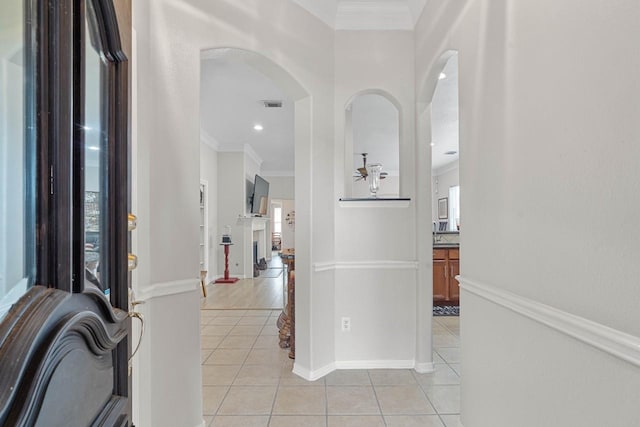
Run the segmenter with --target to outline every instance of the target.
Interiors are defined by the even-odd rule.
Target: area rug
[[[260,272],[260,277],[263,278],[275,278],[279,277],[282,273],[282,268],[269,268]]]
[[[459,306],[433,306],[433,316],[459,316]]]

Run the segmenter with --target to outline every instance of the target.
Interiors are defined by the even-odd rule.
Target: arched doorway
[[[418,213],[417,232],[419,236],[417,249],[418,263],[418,299],[416,369],[419,372],[431,372],[435,370],[433,351],[436,343],[433,335],[434,323],[433,313],[434,301],[434,245],[441,221],[445,223],[445,231],[448,227],[449,218],[448,199],[448,187],[446,197],[438,197],[434,192],[438,187],[434,186],[433,167],[434,157],[438,159],[436,167],[448,168],[447,156],[457,157],[459,149],[451,148],[452,141],[458,142],[457,63],[457,51],[449,50],[442,54],[423,81],[422,89],[418,96],[417,121],[417,152],[418,158],[417,181],[418,194],[417,209]],[[453,277],[457,272],[452,270],[449,264],[442,272],[447,274],[447,300],[457,296],[457,283]],[[445,94],[436,94],[440,83],[448,79],[442,86],[448,89]],[[455,72],[445,73],[446,66],[455,67]],[[438,211],[439,203],[444,210],[440,216]],[[442,246],[442,251],[450,248]],[[447,251],[446,256],[447,263],[449,259]],[[453,341],[460,339],[454,336]]]

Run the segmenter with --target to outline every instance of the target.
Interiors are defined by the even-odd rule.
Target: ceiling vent
[[[282,108],[282,104],[283,104],[281,100],[263,100],[262,102],[265,108]]]
[[[447,155],[453,155],[457,154],[457,151],[448,151],[443,154]]]

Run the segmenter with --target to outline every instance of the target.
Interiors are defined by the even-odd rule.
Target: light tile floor
[[[279,310],[220,310],[202,309],[201,313],[203,404],[203,416],[206,426],[228,427],[375,427],[379,426],[396,427],[459,427],[460,390],[459,345],[459,317],[435,317],[433,326],[436,370],[431,374],[419,374],[412,370],[344,370],[336,371],[315,382],[307,382],[292,373],[293,361],[288,358],[288,350],[278,348],[276,320],[279,314]]]

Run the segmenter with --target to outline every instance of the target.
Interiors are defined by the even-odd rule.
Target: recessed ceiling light
[[[435,146],[435,144],[436,143],[432,142],[430,144],[431,147]]]
[[[453,151],[448,151],[443,154],[447,155],[453,155],[457,154],[457,151],[455,151],[451,150]]]
[[[447,77],[445,73],[441,72],[439,75],[439,80],[445,79]]]
[[[88,146],[87,149],[94,151],[99,151],[99,147],[95,146]]]
[[[254,125],[253,129],[257,131],[261,131],[263,130],[263,126],[259,124],[255,124],[257,125]]]

